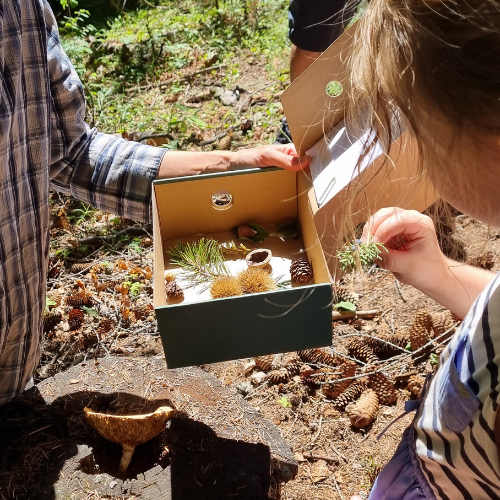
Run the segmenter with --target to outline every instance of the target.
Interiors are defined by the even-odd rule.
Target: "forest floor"
[[[164,357],[152,303],[152,274],[153,264],[152,231],[150,226],[103,213],[73,198],[54,193],[51,197],[51,256],[47,286],[47,318],[42,347],[42,359],[37,371],[37,382],[87,359],[111,355]],[[283,113],[279,97],[288,84],[288,50],[284,39],[268,47],[261,40],[258,52],[248,47],[238,51],[200,49],[180,63],[183,39],[176,39],[177,48],[168,53],[173,65],[137,81],[117,93],[106,94],[104,87],[95,90],[98,82],[116,77],[106,73],[110,66],[95,64],[91,69],[76,65],[89,92],[89,120],[105,132],[119,134],[130,140],[142,140],[150,144],[174,149],[207,150],[220,146],[225,134],[233,127],[229,148],[234,149],[273,142]],[[415,365],[410,352],[403,352],[384,364],[384,372],[391,380],[403,380],[397,384],[398,400],[394,406],[381,406],[374,423],[365,430],[354,429],[345,411],[338,411],[317,387],[305,386],[299,376],[284,384],[273,385],[256,375],[248,359],[203,366],[278,426],[299,461],[297,478],[284,486],[282,499],[345,499],[358,492],[366,499],[377,471],[389,460],[412,416],[408,415],[396,422],[379,441],[376,436],[404,410],[404,402],[412,397],[405,385],[404,373],[415,371],[424,374],[434,371],[433,358],[428,357]],[[386,331],[396,334],[409,331],[417,311],[424,309],[434,313],[443,310],[439,305],[411,287],[398,283],[390,273],[377,268],[370,273],[354,273],[343,278],[343,285],[361,295],[357,310],[377,309],[381,312],[370,320],[333,322],[332,349],[335,354],[347,355],[346,342],[355,333]],[[453,242],[463,249],[465,261],[491,252],[492,260],[500,258],[500,234],[462,214],[454,218]],[[115,25],[115,37],[108,35],[108,55],[139,57],[156,48],[131,38],[124,41]],[[150,41],[164,28],[157,26],[158,12],[145,10],[140,15],[149,20]],[[286,2],[280,2],[279,18],[284,25],[271,36],[286,36]],[[195,19],[179,20],[191,38]],[[164,37],[178,37],[179,29],[176,25],[175,35],[164,32]],[[86,33],[88,44],[92,48],[92,34]],[[359,374],[367,368],[363,363],[358,363]],[[73,53],[82,54],[73,46]]]

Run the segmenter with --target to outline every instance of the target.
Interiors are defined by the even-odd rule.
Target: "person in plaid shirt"
[[[265,166],[272,165],[297,170],[306,165],[310,158],[298,158],[292,146],[268,146],[237,152],[171,152],[131,142],[90,129],[84,121],[86,104],[81,82],[60,44],[56,21],[46,0],[0,0],[0,304],[0,405],[5,403],[24,390],[39,360],[42,335],[42,316],[45,302],[46,272],[49,256],[49,190],[54,189],[74,196],[103,210],[136,220],[149,221],[152,184],[153,179],[219,171],[244,165]]]

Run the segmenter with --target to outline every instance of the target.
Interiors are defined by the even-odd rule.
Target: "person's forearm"
[[[169,151],[163,158],[158,171],[157,178],[158,179],[195,175],[203,173],[224,172],[228,170],[231,166],[235,164],[235,153],[227,151],[199,152],[179,151]]]
[[[460,317],[465,317],[471,306],[481,292],[496,275],[495,273],[479,268],[447,259],[448,265],[442,276],[436,276],[436,279],[426,287],[418,287],[421,291]]]

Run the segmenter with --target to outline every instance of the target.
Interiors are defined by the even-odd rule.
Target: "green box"
[[[306,175],[274,168],[232,171],[220,174],[208,174],[155,181],[153,198],[155,283],[154,304],[168,368],[176,368],[331,345],[332,329],[332,291],[330,277],[314,223],[314,201],[310,183]],[[276,223],[286,217],[298,218],[301,228],[301,242],[314,273],[313,284],[269,292],[217,299],[193,297],[180,303],[172,303],[166,299],[164,278],[168,263],[167,249],[175,240],[190,241],[201,235],[221,234],[230,228],[251,222],[263,225]],[[213,205],[212,195],[230,192],[233,200],[232,205],[225,210]],[[269,249],[273,236],[258,245]],[[274,245],[286,245],[278,242]]]

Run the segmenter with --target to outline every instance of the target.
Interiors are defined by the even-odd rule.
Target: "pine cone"
[[[256,367],[261,370],[265,372],[272,370],[272,366],[274,358],[274,355],[266,355],[264,356],[254,357],[255,365]]]
[[[68,306],[70,306],[74,308],[76,307],[80,307],[84,305],[88,305],[90,297],[88,296],[86,292],[82,290],[79,293],[71,295],[66,297],[65,302]]]
[[[299,374],[303,363],[302,362],[297,356],[296,356],[288,360],[284,365],[284,367],[288,372],[291,378]]]
[[[401,352],[401,351],[389,344],[389,342],[403,349],[405,349],[410,341],[409,333],[402,332],[394,334],[391,334],[387,332],[378,332],[374,335],[378,338],[373,338],[367,339],[367,344],[380,359],[385,359]]]
[[[182,298],[184,295],[183,289],[178,285],[176,281],[169,281],[165,287],[166,291],[166,295],[169,297],[178,298]]]
[[[392,382],[381,372],[371,373],[373,374],[368,375],[369,387],[374,390],[378,397],[381,404],[388,405],[396,404],[398,395],[396,390]]]
[[[313,272],[312,268],[310,264],[307,260],[302,258],[299,258],[292,261],[290,268],[290,270],[292,281],[299,283],[306,283],[313,279]]]
[[[425,382],[425,378],[419,375],[412,375],[408,380],[408,381],[407,387],[413,397],[420,398],[423,387]]]
[[[110,319],[106,318],[103,318],[99,323],[97,330],[98,335],[102,338],[103,337],[112,330],[116,326],[116,322]]]
[[[332,402],[336,409],[342,410],[350,403],[355,400],[368,388],[368,384],[366,379],[360,379],[355,381]]]
[[[90,269],[91,266],[92,268],[92,264],[90,263],[76,263],[72,265],[70,269],[70,273],[75,274]]]
[[[231,148],[232,136],[231,134],[226,135],[226,136],[219,140],[217,148],[219,150],[228,150]]]
[[[151,305],[152,304],[144,304],[134,308],[132,312],[133,312],[136,319],[140,320],[151,315],[153,313],[154,309]]]
[[[84,321],[84,316],[81,310],[77,309],[73,309],[69,312],[68,317],[68,323],[71,331],[72,330],[76,330],[80,328]]]
[[[322,391],[325,396],[331,399],[335,399],[348,388],[351,384],[353,380],[345,380],[341,382],[333,382],[322,386]],[[335,372],[340,372],[340,374],[335,376],[336,379],[341,379],[353,377],[355,375],[357,367],[356,363],[350,360],[345,360],[343,364],[336,368]]]
[[[443,334],[449,330],[446,336],[445,336],[440,340],[444,340],[452,336],[456,330],[454,327],[457,321],[453,314],[449,311],[445,311],[443,312],[431,314],[434,337],[437,337]]]
[[[59,260],[55,262],[51,260],[49,264],[47,275],[48,278],[53,279],[57,278],[60,274],[62,268],[62,264],[61,260]]]
[[[334,367],[338,366],[342,364],[344,360],[336,356],[332,356],[326,352],[320,349],[310,349],[308,350],[298,351],[298,355],[303,362],[313,364],[322,364]]]
[[[357,428],[364,428],[366,427],[375,420],[379,407],[379,400],[376,392],[370,389],[368,389],[362,393],[358,401],[350,407],[348,412],[352,425]]]
[[[342,286],[333,287],[333,304],[336,304],[340,302],[349,302],[353,304],[353,305],[357,307],[360,297],[356,292],[350,291],[346,287]]]
[[[370,364],[376,363],[379,359],[375,354],[371,347],[370,348],[366,341],[371,339],[355,337],[350,339],[347,345],[347,348],[350,356],[363,362]]]
[[[327,368],[322,368],[317,370],[308,370],[301,372],[300,376],[302,381],[305,385],[313,386],[325,381],[326,381],[329,373],[331,373],[331,370]]]
[[[425,310],[422,310],[417,313],[414,322],[410,330],[410,340],[412,348],[412,351],[416,351],[429,342],[431,338],[431,334],[433,327],[433,323],[431,315]]]
[[[288,371],[283,367],[276,370],[269,372],[268,377],[268,381],[272,384],[278,384],[285,383],[290,379],[290,375]]]
[[[62,319],[62,314],[59,312],[55,311],[51,311],[51,312],[44,313],[43,318],[43,332],[47,332],[53,329]]]

